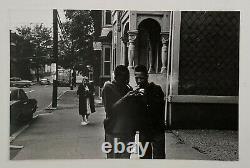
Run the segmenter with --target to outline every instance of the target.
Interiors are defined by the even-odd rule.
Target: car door
[[[10,94],[10,124],[13,125],[19,124],[19,118],[21,117],[23,109],[23,105],[21,104],[23,104],[19,99],[19,90],[17,89],[13,90],[12,90]]]
[[[26,94],[23,89],[20,89],[19,92],[19,99],[22,105],[22,112],[21,110],[22,116],[21,121],[26,122],[31,120],[33,116],[32,109],[28,96]]]

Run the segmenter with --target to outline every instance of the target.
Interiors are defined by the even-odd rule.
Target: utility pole
[[[53,79],[53,85],[52,102],[52,108],[56,108],[57,106],[57,93],[58,77],[58,25],[57,14],[57,10],[55,9],[53,9],[53,61],[56,65],[56,72],[55,79]]]

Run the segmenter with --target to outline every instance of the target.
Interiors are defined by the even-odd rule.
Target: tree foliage
[[[28,67],[37,69],[36,70],[37,80],[39,79],[39,75],[38,71],[41,66],[47,63],[50,63],[50,59],[52,56],[52,38],[51,34],[52,32],[51,28],[46,27],[42,24],[37,24],[35,25],[24,26],[18,27],[16,29],[17,35],[16,39],[17,45],[17,53],[20,65],[26,65],[23,69]],[[26,76],[27,79],[28,77],[27,71],[25,74],[20,76]]]
[[[11,32],[10,33],[11,42],[15,44],[12,46],[11,47],[10,57],[11,63],[11,67],[10,75],[13,76],[20,77],[24,79],[31,79],[31,76],[29,70],[30,65],[29,62],[29,58],[31,58],[33,53],[32,47],[33,47],[29,41],[24,39],[15,33]]]
[[[37,24],[34,26],[22,26],[17,28],[17,33],[23,40],[24,41],[29,42],[31,45],[32,54],[34,57],[35,58],[33,59],[42,60],[42,56],[44,58],[53,56],[52,55],[52,38],[51,34],[52,32],[51,28],[48,28],[46,27],[42,24]]]
[[[65,10],[65,16],[67,20],[63,25],[65,29],[66,35],[69,42],[69,47],[68,47],[66,52],[65,52],[67,56],[64,59],[67,61],[72,60],[70,61],[71,66],[75,66],[76,68],[80,70],[87,65],[92,65],[93,63],[93,43],[94,23],[89,10]]]

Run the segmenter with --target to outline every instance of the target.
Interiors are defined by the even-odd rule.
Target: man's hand
[[[130,91],[123,97],[126,98],[130,97],[135,96],[135,91]]]
[[[144,94],[144,93],[138,90],[132,90],[134,91],[129,91],[123,98],[135,97],[139,96],[143,96]]]

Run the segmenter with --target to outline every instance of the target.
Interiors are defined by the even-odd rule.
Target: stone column
[[[129,37],[129,41],[128,54],[128,58],[129,64],[128,69],[130,69],[128,70],[133,69],[133,63],[135,55],[135,40],[137,36],[138,32],[137,30],[130,30],[129,32],[128,30]]]
[[[128,37],[127,36],[123,36],[122,38],[121,36],[121,39],[123,43],[123,63],[125,66],[127,58],[126,52],[126,48],[128,47]]]
[[[168,49],[169,33],[170,32],[162,32],[161,35],[162,47],[161,56],[162,60],[162,64],[161,73],[167,73],[167,65]]]

